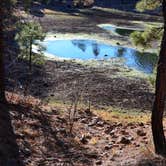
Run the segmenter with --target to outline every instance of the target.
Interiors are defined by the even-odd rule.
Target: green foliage
[[[150,27],[152,28],[148,28],[143,32],[136,31],[132,33],[131,33],[130,37],[132,41],[132,42],[135,46],[139,46],[145,49],[152,47],[152,44],[158,40],[162,40],[161,39],[163,32],[163,28],[162,28]]]
[[[31,62],[36,63],[34,64],[39,64],[43,62],[44,58],[43,53],[44,47],[38,42],[36,41],[40,41],[44,40],[45,36],[45,34],[43,32],[42,28],[39,23],[33,22],[28,22],[24,23],[19,23],[18,26],[19,31],[18,32],[15,38],[19,45],[20,49],[20,58],[28,60],[30,58],[31,58]],[[34,54],[32,50],[32,45],[34,45],[36,46],[38,50],[37,54]]]
[[[161,0],[143,0],[139,1],[136,5],[136,9],[141,12],[145,11],[146,10],[153,10],[157,8],[161,5]]]
[[[163,28],[161,27],[147,27],[145,31],[144,32],[140,32],[136,31],[131,34],[130,37],[132,41],[132,42],[135,46],[139,46],[145,49],[152,47],[155,42],[161,41],[161,40],[163,33]],[[161,6],[161,0],[141,0],[137,3],[136,8],[136,9],[142,12],[146,10],[153,10]]]
[[[157,71],[157,67],[155,67],[152,74],[148,77],[148,79],[150,83],[153,87],[155,87],[156,79]]]

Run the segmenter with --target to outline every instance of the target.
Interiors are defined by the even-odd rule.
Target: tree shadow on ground
[[[10,109],[8,105],[6,104],[0,104],[0,166],[23,166],[23,164],[21,161],[19,153],[19,148],[16,142],[16,136],[13,130],[13,128],[10,116]]]
[[[144,159],[138,162],[137,166],[162,166],[166,165],[166,159],[163,157],[153,157],[150,159]]]
[[[23,156],[24,162],[34,165],[42,164],[46,166],[53,164],[60,164],[75,165],[75,163],[83,164],[92,165],[92,161],[95,156],[91,155],[89,151],[76,143],[74,139],[68,135],[65,127],[66,125],[66,119],[62,117],[58,114],[56,110],[51,111],[40,109],[39,107],[33,108],[23,106],[19,105],[10,105],[13,111],[14,117],[14,125],[17,126],[17,131],[20,135],[19,144],[22,145],[21,150],[21,155]],[[93,158],[86,158],[87,154]],[[25,151],[25,148],[27,152],[28,150],[28,155]]]
[[[79,10],[75,8],[72,8],[68,6],[63,4],[63,3],[58,2],[54,2],[53,4],[46,5],[39,3],[33,3],[33,4],[30,10],[30,14],[32,14],[34,16],[39,17],[43,17],[45,15],[44,10],[44,9],[47,10],[57,11],[67,13],[71,15],[75,15],[75,13],[79,12]]]
[[[140,13],[136,12],[138,13],[134,14],[130,12],[118,12],[114,10],[111,10],[111,7],[108,7],[108,10],[102,10],[102,8],[103,6],[98,5],[92,8],[90,7],[86,9],[87,8],[83,8],[86,10],[79,10],[82,8],[76,8],[72,7],[69,5],[59,2],[54,2],[54,3],[46,5],[39,3],[33,3],[30,12],[33,16],[40,17],[44,17],[44,16],[49,13],[44,13],[44,9],[49,10],[66,13],[73,16],[77,16],[80,15],[85,17],[94,19],[96,17],[107,18],[111,19],[111,18],[115,19],[116,18],[120,19],[135,20],[142,20],[142,15],[140,18]],[[144,16],[144,20],[156,21],[157,20],[162,21],[162,19],[161,17],[157,17],[154,15],[150,16],[146,15],[148,16]]]

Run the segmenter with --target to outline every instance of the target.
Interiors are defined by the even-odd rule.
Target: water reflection
[[[75,40],[72,41],[73,45],[77,46],[79,48],[84,52],[86,51],[86,46],[82,40],[77,41]]]
[[[98,44],[96,43],[92,43],[92,46],[93,52],[96,58],[100,53],[100,48]]]
[[[122,48],[118,48],[117,53],[117,57],[123,57],[125,50],[125,48],[121,47]]]
[[[125,47],[108,45],[107,44],[99,43],[95,41],[91,40],[53,40],[55,41],[51,41],[43,42],[47,49],[46,52],[57,56],[65,58],[78,59],[86,60],[91,59],[97,59],[102,60],[100,59],[119,58],[123,58],[126,66],[133,68],[140,70],[146,73],[150,73],[153,72],[154,67],[157,62],[157,58],[156,54],[148,53],[143,53],[139,52],[134,49]]]

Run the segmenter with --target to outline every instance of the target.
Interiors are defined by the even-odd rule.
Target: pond
[[[99,27],[105,30],[110,31],[116,34],[123,36],[129,36],[132,32],[137,31],[144,31],[140,29],[129,28],[123,27],[118,27],[114,25],[108,24],[101,24],[103,25],[99,25]]]
[[[152,73],[154,68],[157,61],[157,57],[156,54],[148,53],[143,53],[131,48],[125,47],[108,45],[103,43],[97,42],[93,40],[78,40],[74,39],[76,40],[52,40],[48,41],[48,40],[43,42],[44,46],[46,46],[46,53],[47,53],[63,58],[75,59],[88,60],[93,59],[100,60],[114,58],[120,58],[124,59],[124,64],[131,68],[133,68],[142,71],[146,73]]]

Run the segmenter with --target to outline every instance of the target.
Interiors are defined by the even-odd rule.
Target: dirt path
[[[161,164],[165,163],[165,160],[154,155],[151,141],[150,127],[149,122],[144,123],[138,122],[133,122],[125,121],[127,123],[115,122],[110,119],[109,121],[105,121],[100,117],[85,109],[78,111],[75,118],[74,123],[73,132],[69,134],[69,129],[68,112],[63,109],[60,112],[59,108],[46,105],[42,105],[38,107],[31,108],[31,106],[21,105],[18,106],[15,104],[11,106],[11,112],[12,122],[15,129],[16,136],[20,151],[20,158],[25,165],[26,166],[35,166],[39,165],[48,166],[59,166],[63,165],[76,166],[93,166],[97,165],[108,166],[131,166],[142,165],[140,163],[144,163],[143,166],[150,164],[154,164],[158,166],[164,166]]]

